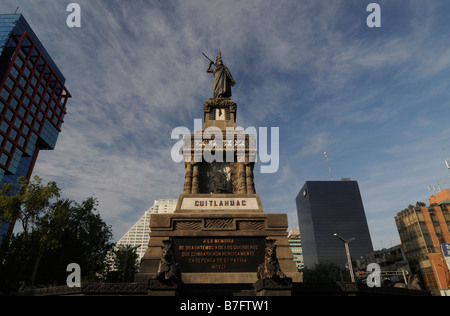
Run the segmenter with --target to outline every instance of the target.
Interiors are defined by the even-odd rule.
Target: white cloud
[[[82,29],[70,29],[65,24],[67,4],[56,1],[6,1],[0,3],[0,12],[13,12],[18,6],[67,78],[67,85],[73,96],[68,105],[68,111],[55,152],[41,152],[35,171],[46,179],[57,181],[70,199],[83,199],[93,194],[99,199],[101,215],[112,224],[117,238],[124,233],[157,198],[177,198],[183,187],[184,166],[170,161],[170,150],[176,141],[170,139],[170,131],[177,126],[193,127],[193,119],[202,117],[202,103],[212,95],[212,79],[206,72],[207,62],[200,53],[205,52],[214,58],[219,48],[237,83],[233,90],[233,99],[238,105],[238,126],[279,127],[282,138],[279,173],[271,175],[256,175],[256,187],[270,210],[279,204],[281,212],[294,213],[296,193],[306,180],[328,179],[328,170],[322,152],[330,151],[337,173],[359,178],[368,213],[389,212],[388,207],[379,207],[378,201],[385,200],[387,205],[410,204],[412,195],[402,193],[415,187],[426,187],[421,176],[435,177],[442,166],[430,166],[440,161],[439,153],[433,152],[433,160],[425,161],[426,151],[449,141],[443,132],[439,134],[436,124],[444,125],[450,99],[447,85],[450,66],[448,40],[444,32],[435,32],[446,28],[433,22],[435,18],[447,23],[442,10],[445,0],[424,4],[420,1],[410,1],[407,9],[400,1],[382,2],[384,21],[381,30],[368,30],[364,23],[367,13],[360,1],[187,1],[97,1],[78,0],[82,10]],[[406,151],[416,159],[406,159],[400,154]],[[375,216],[368,217],[378,226],[381,221]],[[401,167],[404,159],[410,169]],[[409,175],[412,169],[420,176]],[[394,176],[405,181],[393,181]]]

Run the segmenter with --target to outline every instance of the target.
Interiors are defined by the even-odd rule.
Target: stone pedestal
[[[149,296],[176,296],[180,294],[180,283],[178,282],[166,280],[160,280],[155,277],[150,277],[148,280],[147,286]]]
[[[184,285],[193,284],[255,284],[258,280],[257,276],[258,266],[264,262],[265,251],[264,247],[266,238],[276,239],[278,261],[283,272],[295,282],[301,282],[301,277],[296,268],[287,238],[288,223],[286,214],[267,214],[263,212],[258,194],[244,195],[214,194],[200,194],[196,195],[181,195],[178,204],[176,212],[172,214],[151,214],[151,231],[148,249],[143,259],[140,272],[136,277],[136,282],[143,283],[152,277],[158,270],[161,258],[161,248],[164,240],[172,239],[175,260],[181,271],[181,280]]]
[[[255,290],[258,296],[291,296],[293,287],[292,278],[263,278],[258,280],[255,284]]]

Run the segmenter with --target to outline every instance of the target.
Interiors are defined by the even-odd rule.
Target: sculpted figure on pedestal
[[[213,86],[213,94],[214,98],[220,98],[227,97],[227,98],[232,96],[231,90],[231,86],[235,86],[235,82],[230,72],[227,67],[223,64],[221,56],[221,52],[220,51],[215,64],[216,68],[212,69],[210,68],[214,63],[211,59],[207,71],[208,73],[212,73],[214,77]]]

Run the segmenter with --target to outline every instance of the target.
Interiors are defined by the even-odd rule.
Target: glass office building
[[[306,268],[313,268],[316,263],[333,263],[342,267],[347,266],[347,258],[344,243],[333,235],[336,233],[347,240],[355,238],[348,243],[351,257],[353,261],[373,251],[372,243],[358,184],[356,181],[307,181],[302,188],[296,198],[297,211],[302,245],[304,264]]]
[[[0,185],[7,183],[16,183],[19,177],[30,178],[40,150],[54,150],[66,112],[66,103],[71,96],[65,85],[65,79],[56,65],[25,19],[21,14],[0,14],[0,158]],[[3,222],[0,226],[0,244],[4,234],[11,233],[15,222]]]

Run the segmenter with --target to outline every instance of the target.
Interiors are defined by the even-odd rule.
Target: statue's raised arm
[[[211,60],[207,70],[208,73],[212,73],[214,77],[213,86],[213,92],[214,98],[227,97],[232,97],[231,86],[235,86],[235,82],[230,72],[227,67],[223,63],[221,57],[221,52],[219,52],[215,64],[216,68],[212,69],[211,70],[211,66],[215,63]]]

